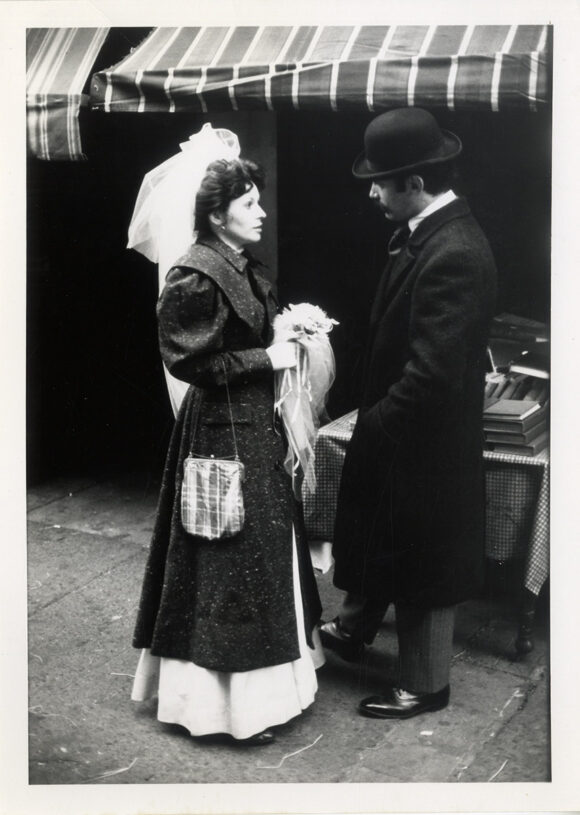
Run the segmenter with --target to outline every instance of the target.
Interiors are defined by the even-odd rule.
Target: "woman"
[[[291,482],[282,465],[285,453],[283,440],[274,425],[273,372],[296,364],[294,343],[270,344],[277,305],[262,266],[244,248],[260,240],[264,212],[258,201],[264,178],[258,166],[244,159],[215,160],[207,168],[194,202],[197,240],[168,273],[157,307],[161,355],[170,374],[191,384],[179,410],[169,448],[133,643],[143,649],[131,698],[142,701],[158,693],[158,720],[185,726],[193,736],[224,733],[247,744],[269,744],[275,739],[272,727],[292,719],[313,702],[317,687],[315,666],[324,662],[312,638],[321,608],[307,548],[300,506],[293,498]],[[239,455],[245,466],[244,495],[246,518],[243,530],[233,538],[208,542],[185,533],[180,518],[180,493],[184,461],[192,445],[197,455],[232,456],[233,446],[228,390]]]

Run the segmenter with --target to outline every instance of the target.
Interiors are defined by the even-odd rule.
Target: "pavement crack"
[[[515,689],[508,699],[496,715],[492,722],[484,728],[472,742],[464,754],[458,761],[448,777],[448,781],[456,782],[461,781],[461,777],[473,764],[484,747],[497,739],[498,737],[512,721],[526,706],[532,693],[536,690],[538,681],[531,678]],[[508,718],[504,715],[515,700],[520,700],[514,712]]]
[[[115,564],[93,575],[89,580],[66,591],[55,597],[43,604],[38,605],[28,616],[29,620],[35,617],[41,612],[54,605],[60,602],[67,597],[85,589],[97,580],[106,575],[111,573],[116,568],[140,557],[140,553],[134,552],[128,557],[115,563]]]
[[[77,489],[71,493],[67,489],[66,494],[57,495],[49,499],[41,500],[39,503],[27,508],[27,514],[34,512],[56,502],[62,501],[65,497],[74,497],[81,493],[86,491],[100,484],[105,483],[105,479],[100,480],[96,480],[83,487]]]

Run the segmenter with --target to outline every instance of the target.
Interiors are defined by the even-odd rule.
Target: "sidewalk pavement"
[[[119,474],[106,479],[60,479],[31,488],[28,495],[29,667],[29,781],[30,785],[125,784],[404,782],[549,782],[550,768],[547,623],[538,620],[535,650],[521,660],[515,657],[516,612],[510,599],[472,602],[460,607],[457,619],[450,705],[446,709],[404,721],[387,722],[363,718],[356,712],[359,699],[380,692],[387,676],[395,677],[395,630],[390,612],[362,664],[347,664],[331,653],[319,674],[319,691],[314,706],[279,729],[277,742],[262,749],[194,740],[181,728],[157,723],[154,705],[130,702],[130,689],[138,655],[130,644],[159,487],[140,474]],[[326,620],[334,616],[340,600],[328,573],[318,578]]]

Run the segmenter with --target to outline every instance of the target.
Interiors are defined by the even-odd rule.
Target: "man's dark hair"
[[[250,190],[254,184],[261,191],[265,184],[265,174],[262,168],[254,162],[246,159],[225,160],[221,159],[213,162],[209,165],[196,197],[195,206],[195,228],[201,238],[212,233],[209,218],[210,213],[224,213],[231,202]]]
[[[458,179],[458,173],[456,163],[452,161],[447,161],[439,164],[427,165],[410,172],[406,172],[393,176],[397,191],[402,192],[405,188],[405,180],[412,175],[418,175],[423,179],[425,192],[434,195],[442,193],[446,191],[456,184]]]

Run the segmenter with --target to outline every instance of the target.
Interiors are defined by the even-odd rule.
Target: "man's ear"
[[[407,177],[407,191],[412,193],[418,194],[422,193],[424,189],[424,183],[423,179],[419,174],[413,174]]]

